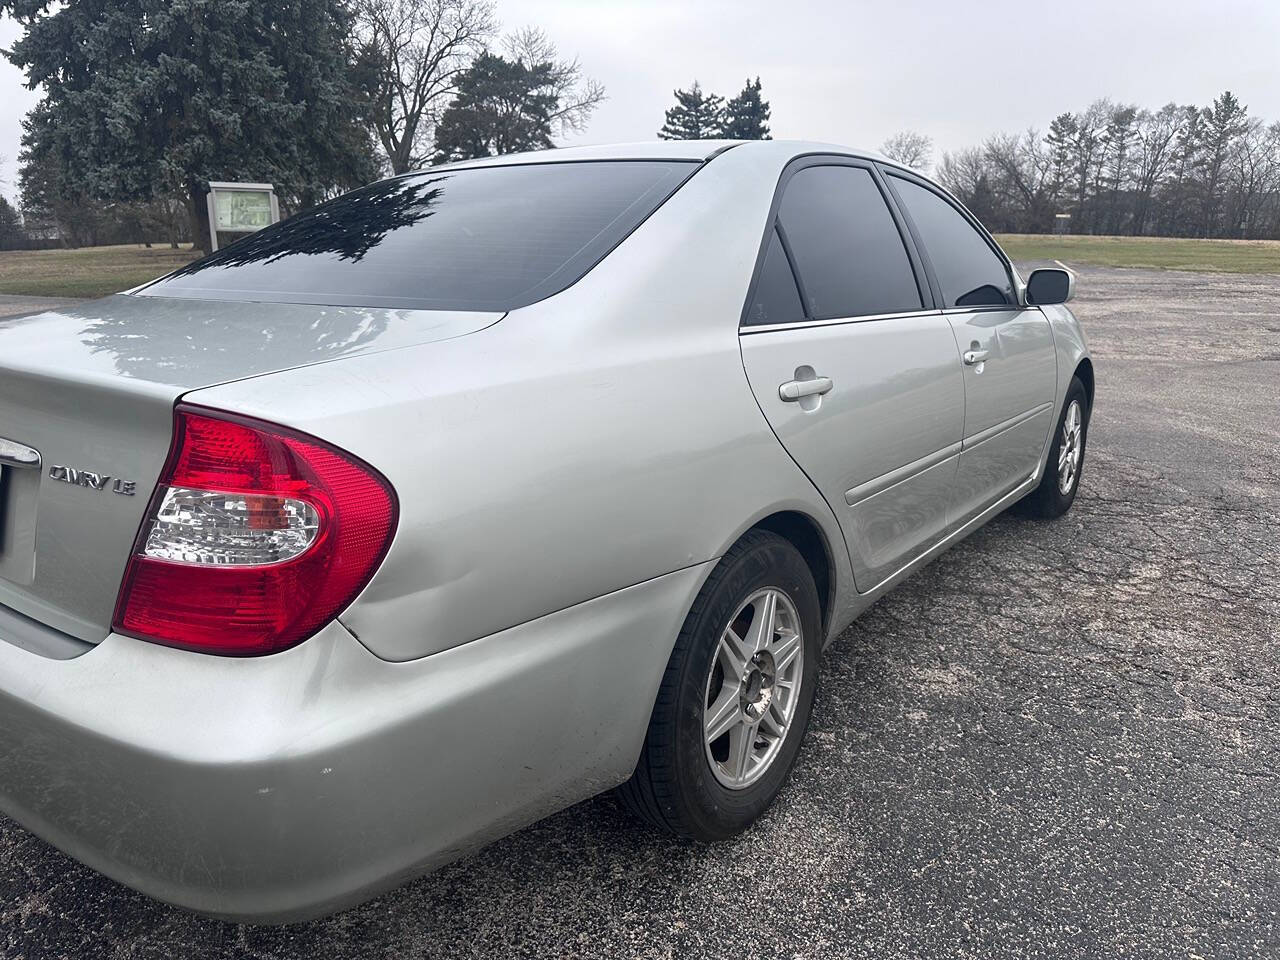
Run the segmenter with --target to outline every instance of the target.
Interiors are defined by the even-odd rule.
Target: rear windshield
[[[144,296],[421,309],[505,311],[543,299],[576,282],[651,213],[696,169],[696,163],[673,161],[600,161],[552,163],[430,172],[380,182],[345,195],[240,240],[144,289]]]

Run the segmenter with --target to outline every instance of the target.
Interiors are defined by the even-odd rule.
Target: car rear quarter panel
[[[772,435],[746,384],[736,330],[776,180],[790,151],[727,151],[709,164],[584,279],[558,296],[513,312],[491,328],[451,340],[319,365],[198,391],[187,399],[270,419],[320,436],[357,454],[385,473],[398,492],[402,514],[395,542],[380,572],[340,620],[379,656],[398,662],[428,655],[604,594],[717,557],[756,519],[778,509],[802,509],[822,526],[845,584],[848,557],[829,509]]]

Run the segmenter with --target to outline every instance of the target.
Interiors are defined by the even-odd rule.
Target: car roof
[[[664,160],[705,161],[728,149],[767,150],[774,153],[795,156],[816,153],[831,153],[893,163],[876,152],[816,141],[786,140],[744,141],[743,140],[662,140],[557,148],[469,160],[426,168],[412,173],[441,169],[457,169],[512,165],[602,160]]]

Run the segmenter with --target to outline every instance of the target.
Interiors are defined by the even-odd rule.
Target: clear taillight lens
[[[338,615],[369,581],[389,546],[398,516],[394,492],[385,479],[369,465],[317,439],[267,423],[180,404],[176,412],[174,445],[123,582],[114,625],[118,632],[153,641],[214,653],[252,655],[274,652],[300,643]]]
[[[289,560],[305,552],[317,539],[320,523],[317,509],[302,499],[205,491],[181,487],[170,487],[165,490],[143,551],[143,556],[168,561],[212,565],[248,566],[270,564]]]

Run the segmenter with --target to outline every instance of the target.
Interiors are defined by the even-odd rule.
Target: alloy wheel
[[[762,777],[779,753],[796,712],[803,673],[803,639],[799,617],[791,599],[780,589],[769,587],[755,592],[740,606],[722,632],[707,679],[703,714],[705,753],[717,782],[730,790],[745,789]]]
[[[1081,404],[1074,399],[1069,406],[1063,421],[1062,434],[1059,448],[1058,469],[1058,488],[1063,497],[1070,494],[1076,481],[1083,453],[1083,420]]]

